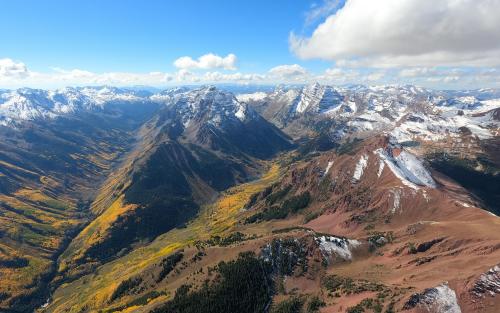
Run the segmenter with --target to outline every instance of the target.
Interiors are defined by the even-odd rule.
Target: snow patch
[[[382,173],[385,166],[385,164],[383,160],[380,160],[379,165],[378,171],[377,173],[377,177],[380,178]]]
[[[326,176],[331,168],[333,164],[333,161],[329,161],[326,168],[323,176]]]
[[[422,194],[427,203],[430,201],[430,198],[425,190],[424,191],[423,189]]]
[[[391,213],[394,214],[395,214],[398,209],[400,209],[401,191],[402,190],[397,189],[395,190],[391,190],[391,192],[393,196],[393,205],[391,209]]]
[[[242,105],[240,105],[237,112],[236,111],[235,115],[240,121],[244,121],[246,116],[246,108]]]
[[[48,298],[45,303],[40,306],[41,309],[43,309],[47,308],[50,304],[50,298]]]
[[[488,99],[490,100],[481,101],[482,106],[474,110],[474,113],[480,113],[489,111],[497,108],[500,107],[500,99]]]
[[[456,203],[464,207],[471,207],[468,203],[457,201],[456,202]]]
[[[392,153],[382,149],[377,149],[376,152],[391,170],[401,181],[405,185],[413,189],[417,190],[419,186],[425,186],[435,188],[436,185],[430,174],[419,159],[408,151],[402,150],[398,156],[392,156]]]
[[[324,257],[328,257],[335,256],[339,257],[345,260],[352,260],[352,250],[362,244],[358,240],[354,240],[336,237],[334,236],[322,236],[316,238],[316,240]]]
[[[356,165],[355,170],[353,176],[353,180],[355,181],[359,181],[364,172],[364,171],[367,166],[368,156],[366,155],[362,155],[358,161],[358,162]]]

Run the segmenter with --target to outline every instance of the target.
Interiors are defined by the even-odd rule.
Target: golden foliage
[[[84,277],[62,286],[56,290],[53,301],[58,303],[57,309],[52,312],[62,312],[68,309],[72,312],[77,311],[83,306],[87,305],[96,308],[102,308],[108,305],[107,300],[114,289],[109,287],[142,271],[147,267],[157,262],[167,255],[177,250],[193,244],[199,240],[204,240],[216,235],[220,236],[228,233],[236,227],[243,208],[253,194],[261,191],[278,179],[281,173],[279,165],[273,163],[269,169],[260,179],[231,188],[221,194],[218,200],[213,203],[202,208],[200,214],[184,228],[174,229],[160,236],[148,245],[137,249],[126,255],[114,261],[104,264],[99,270],[99,279],[88,280]],[[87,230],[87,237],[91,240],[96,239],[89,234],[109,222],[125,209],[122,204],[122,199],[118,198],[112,206],[111,212],[97,221],[94,229]],[[79,297],[68,297],[68,295],[78,293]],[[124,311],[129,312],[132,308]]]

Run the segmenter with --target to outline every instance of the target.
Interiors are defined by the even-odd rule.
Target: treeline
[[[214,313],[225,312],[258,313],[265,312],[270,304],[272,292],[272,281],[271,277],[272,271],[271,267],[263,261],[257,258],[253,252],[246,252],[239,255],[237,259],[232,261],[218,263],[217,270],[219,277],[210,283],[206,282],[197,290],[191,291],[191,286],[184,285],[177,289],[174,298],[160,307],[153,310],[152,313]]]
[[[122,281],[116,288],[110,297],[109,302],[112,302],[127,295],[140,293],[143,289],[142,290],[143,277],[139,276],[134,276]],[[169,274],[182,259],[184,255],[180,251],[172,254],[165,258],[159,263],[160,271],[155,279],[156,283],[161,282]]]
[[[299,195],[292,196],[284,201],[281,205],[274,205],[267,207],[261,212],[259,212],[249,217],[245,221],[245,223],[254,223],[260,221],[266,221],[274,219],[282,219],[286,218],[289,214],[293,214],[298,212],[308,206],[311,200],[310,193],[307,191]],[[272,201],[267,201],[274,204],[275,195],[277,194],[281,196],[281,190],[276,193],[269,196],[272,197]]]
[[[276,304],[271,307],[270,313],[315,313],[319,312],[320,308],[325,306],[325,303],[316,296],[311,297],[310,299],[306,299],[306,297],[302,296],[292,296],[292,297]]]

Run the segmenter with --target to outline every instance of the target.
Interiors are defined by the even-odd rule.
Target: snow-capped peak
[[[314,83],[314,84],[306,86],[302,89],[298,101],[295,106],[295,111],[298,113],[302,113],[307,111],[318,112],[324,112],[330,110],[335,107],[339,105],[342,101],[343,97],[331,86],[320,85],[319,83]]]
[[[330,120],[335,128],[331,130],[339,140],[344,136],[356,133],[363,135],[388,131],[401,142],[420,140],[441,140],[447,137],[458,137],[470,132],[471,136],[481,139],[487,139],[497,135],[500,123],[493,111],[500,108],[500,90],[452,91],[436,91],[412,85],[365,86],[333,87],[315,83],[302,87],[285,87],[281,86],[267,96],[263,105],[268,109],[269,115],[276,119],[278,125],[289,125],[295,121],[299,123],[311,123],[310,116],[317,116],[324,128],[326,121]]]
[[[213,86],[207,86],[184,92],[176,93],[169,97],[165,102],[167,107],[177,112],[185,126],[189,125],[191,120],[197,118],[206,117],[208,122],[217,125],[221,124],[224,120],[236,118],[241,121],[245,121],[247,117],[248,109],[247,105],[239,101],[232,93],[221,90]]]
[[[130,90],[111,87],[92,87],[74,88],[68,87],[60,89],[47,91],[47,90],[24,88],[16,90],[8,90],[0,93],[0,124],[5,125],[18,121],[51,118],[80,111],[87,111],[102,110],[107,102],[131,102],[144,100],[134,92]]]

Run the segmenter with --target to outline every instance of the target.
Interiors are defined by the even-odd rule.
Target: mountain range
[[[269,88],[181,87],[161,91],[143,88],[83,87],[54,90],[21,89],[0,91],[0,290],[0,311],[9,312],[430,312],[496,312],[500,306],[500,219],[500,135],[500,90],[436,91],[414,86],[332,86],[315,84]]]

